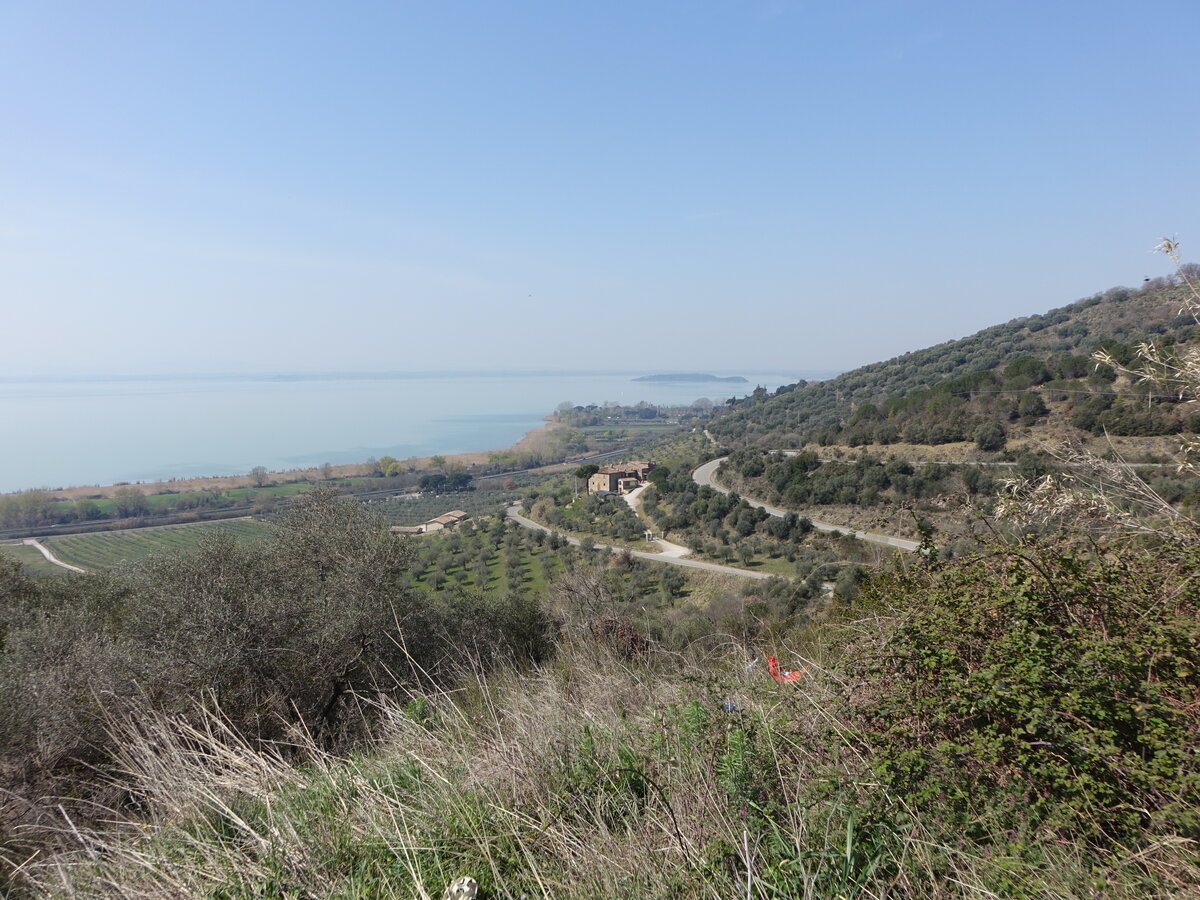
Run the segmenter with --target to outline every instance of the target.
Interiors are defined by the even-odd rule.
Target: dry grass
[[[841,686],[825,666],[832,644],[807,647],[813,677],[799,685],[775,685],[733,645],[701,662],[664,654],[627,662],[591,644],[574,648],[545,670],[480,677],[468,673],[458,689],[416,698],[404,709],[389,704],[379,710],[378,741],[369,754],[337,759],[303,735],[275,754],[251,747],[212,713],[201,728],[154,716],[120,727],[125,747],[118,778],[141,812],[92,831],[63,826],[69,850],[29,861],[23,869],[43,897],[438,897],[453,878],[470,874],[482,884],[481,897],[595,897],[992,897],[985,885],[1020,884],[1025,896],[1078,897],[1087,878],[1085,863],[1072,847],[1048,847],[1034,862],[992,858],[933,838],[916,811],[891,808],[892,819],[865,820],[860,810],[886,808],[865,764],[866,748],[836,715]],[[1147,896],[1111,888],[1105,897]],[[1153,852],[1177,857],[1179,848],[1161,847]]]

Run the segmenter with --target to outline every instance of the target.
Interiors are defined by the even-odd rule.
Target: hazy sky
[[[1200,248],[1196,39],[1200,3],[1182,2],[755,2],[329,2],[0,2],[0,373],[513,368],[755,370],[850,368],[1170,270],[1148,251],[1160,235],[1178,233],[1185,251]]]

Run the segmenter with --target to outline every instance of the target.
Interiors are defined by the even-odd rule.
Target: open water
[[[274,470],[354,462],[389,454],[395,458],[509,448],[565,400],[575,405],[622,403],[685,404],[705,396],[717,403],[730,396],[743,396],[761,384],[769,390],[794,382],[805,374],[747,374],[747,384],[634,382],[632,374],[416,374],[360,378],[296,376],[0,382],[0,491],[245,473],[258,465]]]

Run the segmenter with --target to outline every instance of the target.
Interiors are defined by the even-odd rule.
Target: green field
[[[90,569],[112,568],[124,562],[135,562],[158,552],[192,549],[204,538],[217,534],[228,534],[240,541],[253,541],[262,539],[271,533],[272,526],[252,519],[232,519],[223,521],[63,536],[46,539],[45,543],[58,558],[68,563]],[[25,548],[36,554],[32,548]]]
[[[68,570],[50,563],[39,551],[32,547],[20,544],[1,544],[0,549],[0,556],[11,558],[21,563],[23,569],[30,574],[47,575],[59,575],[66,574]]]
[[[304,482],[295,482],[282,484],[259,487],[235,488],[224,491],[225,496],[238,502],[244,503],[267,496],[282,498],[291,497],[312,490],[316,484]],[[347,482],[339,481],[329,483],[334,486],[339,486]]]
[[[175,505],[180,494],[152,494],[145,496],[149,515],[162,514]],[[116,511],[116,502],[110,498],[100,498],[92,501],[95,505],[96,511],[102,516],[113,517]],[[66,516],[76,508],[75,501],[60,500],[51,503],[51,509],[55,516]],[[134,486],[143,490],[144,486]]]
[[[287,498],[311,490],[316,484],[308,482],[295,482],[261,487],[246,487],[214,492],[204,491],[166,492],[146,495],[147,516],[167,514],[181,505],[183,510],[211,508],[234,504],[243,504],[268,497]],[[90,499],[99,516],[112,517],[116,515],[116,502],[110,498]],[[51,504],[52,513],[59,517],[66,517],[76,509],[75,502],[62,500]],[[360,478],[330,481],[335,487],[366,480]],[[147,486],[136,485],[137,489],[145,491]],[[220,502],[214,503],[208,501],[215,497]]]

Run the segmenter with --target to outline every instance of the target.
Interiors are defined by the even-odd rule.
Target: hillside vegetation
[[[551,663],[525,670],[459,670],[453,690],[417,689],[406,703],[383,702],[367,751],[342,756],[298,733],[282,748],[250,740],[217,712],[170,719],[148,711],[115,727],[118,785],[133,802],[116,824],[77,829],[65,847],[24,867],[25,884],[43,896],[438,897],[453,878],[471,875],[485,898],[978,897],[1191,897],[1200,886],[1200,764],[1194,751],[1200,733],[1199,633],[1194,549],[1160,552],[1047,545],[1003,548],[950,565],[924,565],[868,583],[855,605],[840,605],[787,644],[717,641],[683,654],[613,643],[576,630]],[[762,655],[773,650],[803,673],[800,682],[777,684],[767,675]]]
[[[1197,413],[1168,392],[1117,381],[1117,373],[1107,366],[1097,367],[1090,357],[1095,350],[1107,350],[1121,364],[1133,359],[1138,343],[1150,339],[1167,348],[1195,340],[1196,321],[1182,312],[1188,290],[1175,279],[1161,279],[1138,290],[1116,288],[1056,310],[984,329],[975,335],[860,368],[827,381],[784,386],[770,396],[760,389],[709,424],[709,429],[726,447],[800,447],[806,444],[855,446],[905,443],[932,446],[972,440],[985,452],[1003,449],[1008,429],[1044,424],[1052,414],[1087,433],[1142,436],[1172,434],[1197,428]]]

